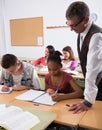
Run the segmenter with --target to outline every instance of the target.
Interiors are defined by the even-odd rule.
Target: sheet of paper
[[[63,70],[66,72],[72,74],[77,75],[79,72],[75,70]]]
[[[15,97],[16,99],[20,100],[31,101],[35,99],[46,92],[42,91],[34,90],[28,90],[28,91],[20,95]]]
[[[51,97],[48,93],[46,93],[42,95],[34,100],[32,101],[34,102],[47,105],[54,105],[56,102],[53,101]]]
[[[6,104],[0,104],[0,112],[4,111],[6,108]]]

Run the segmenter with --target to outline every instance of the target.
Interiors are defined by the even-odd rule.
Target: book
[[[13,87],[9,87],[9,91],[5,92],[1,90],[2,89],[2,85],[0,85],[0,90],[0,94],[7,94],[11,93],[13,89],[11,88]]]
[[[19,107],[15,106],[11,106],[7,107],[4,107],[6,108],[1,110],[0,108],[0,126],[7,130],[29,130],[33,127],[37,125],[40,121],[39,118],[30,112],[28,111],[23,111],[23,109]]]
[[[49,105],[53,105],[57,102],[54,102],[49,94],[44,91],[32,90],[33,89],[29,90],[28,91],[23,93],[23,94],[16,96],[15,98],[19,100],[30,101],[42,104]]]

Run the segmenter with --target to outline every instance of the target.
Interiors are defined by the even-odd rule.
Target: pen
[[[55,93],[58,93],[58,89],[56,89]]]
[[[67,104],[66,105],[67,107],[71,107],[71,105]]]

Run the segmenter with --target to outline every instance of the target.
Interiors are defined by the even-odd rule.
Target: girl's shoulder
[[[72,75],[67,72],[63,72],[64,78],[67,79],[65,78],[72,79],[74,78],[71,76]]]

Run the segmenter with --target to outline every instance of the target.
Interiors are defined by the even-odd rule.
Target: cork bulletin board
[[[11,19],[10,22],[10,29],[11,41],[11,45],[14,46],[43,46],[44,44],[43,26],[43,17],[33,17],[35,18],[31,18],[17,19]]]

